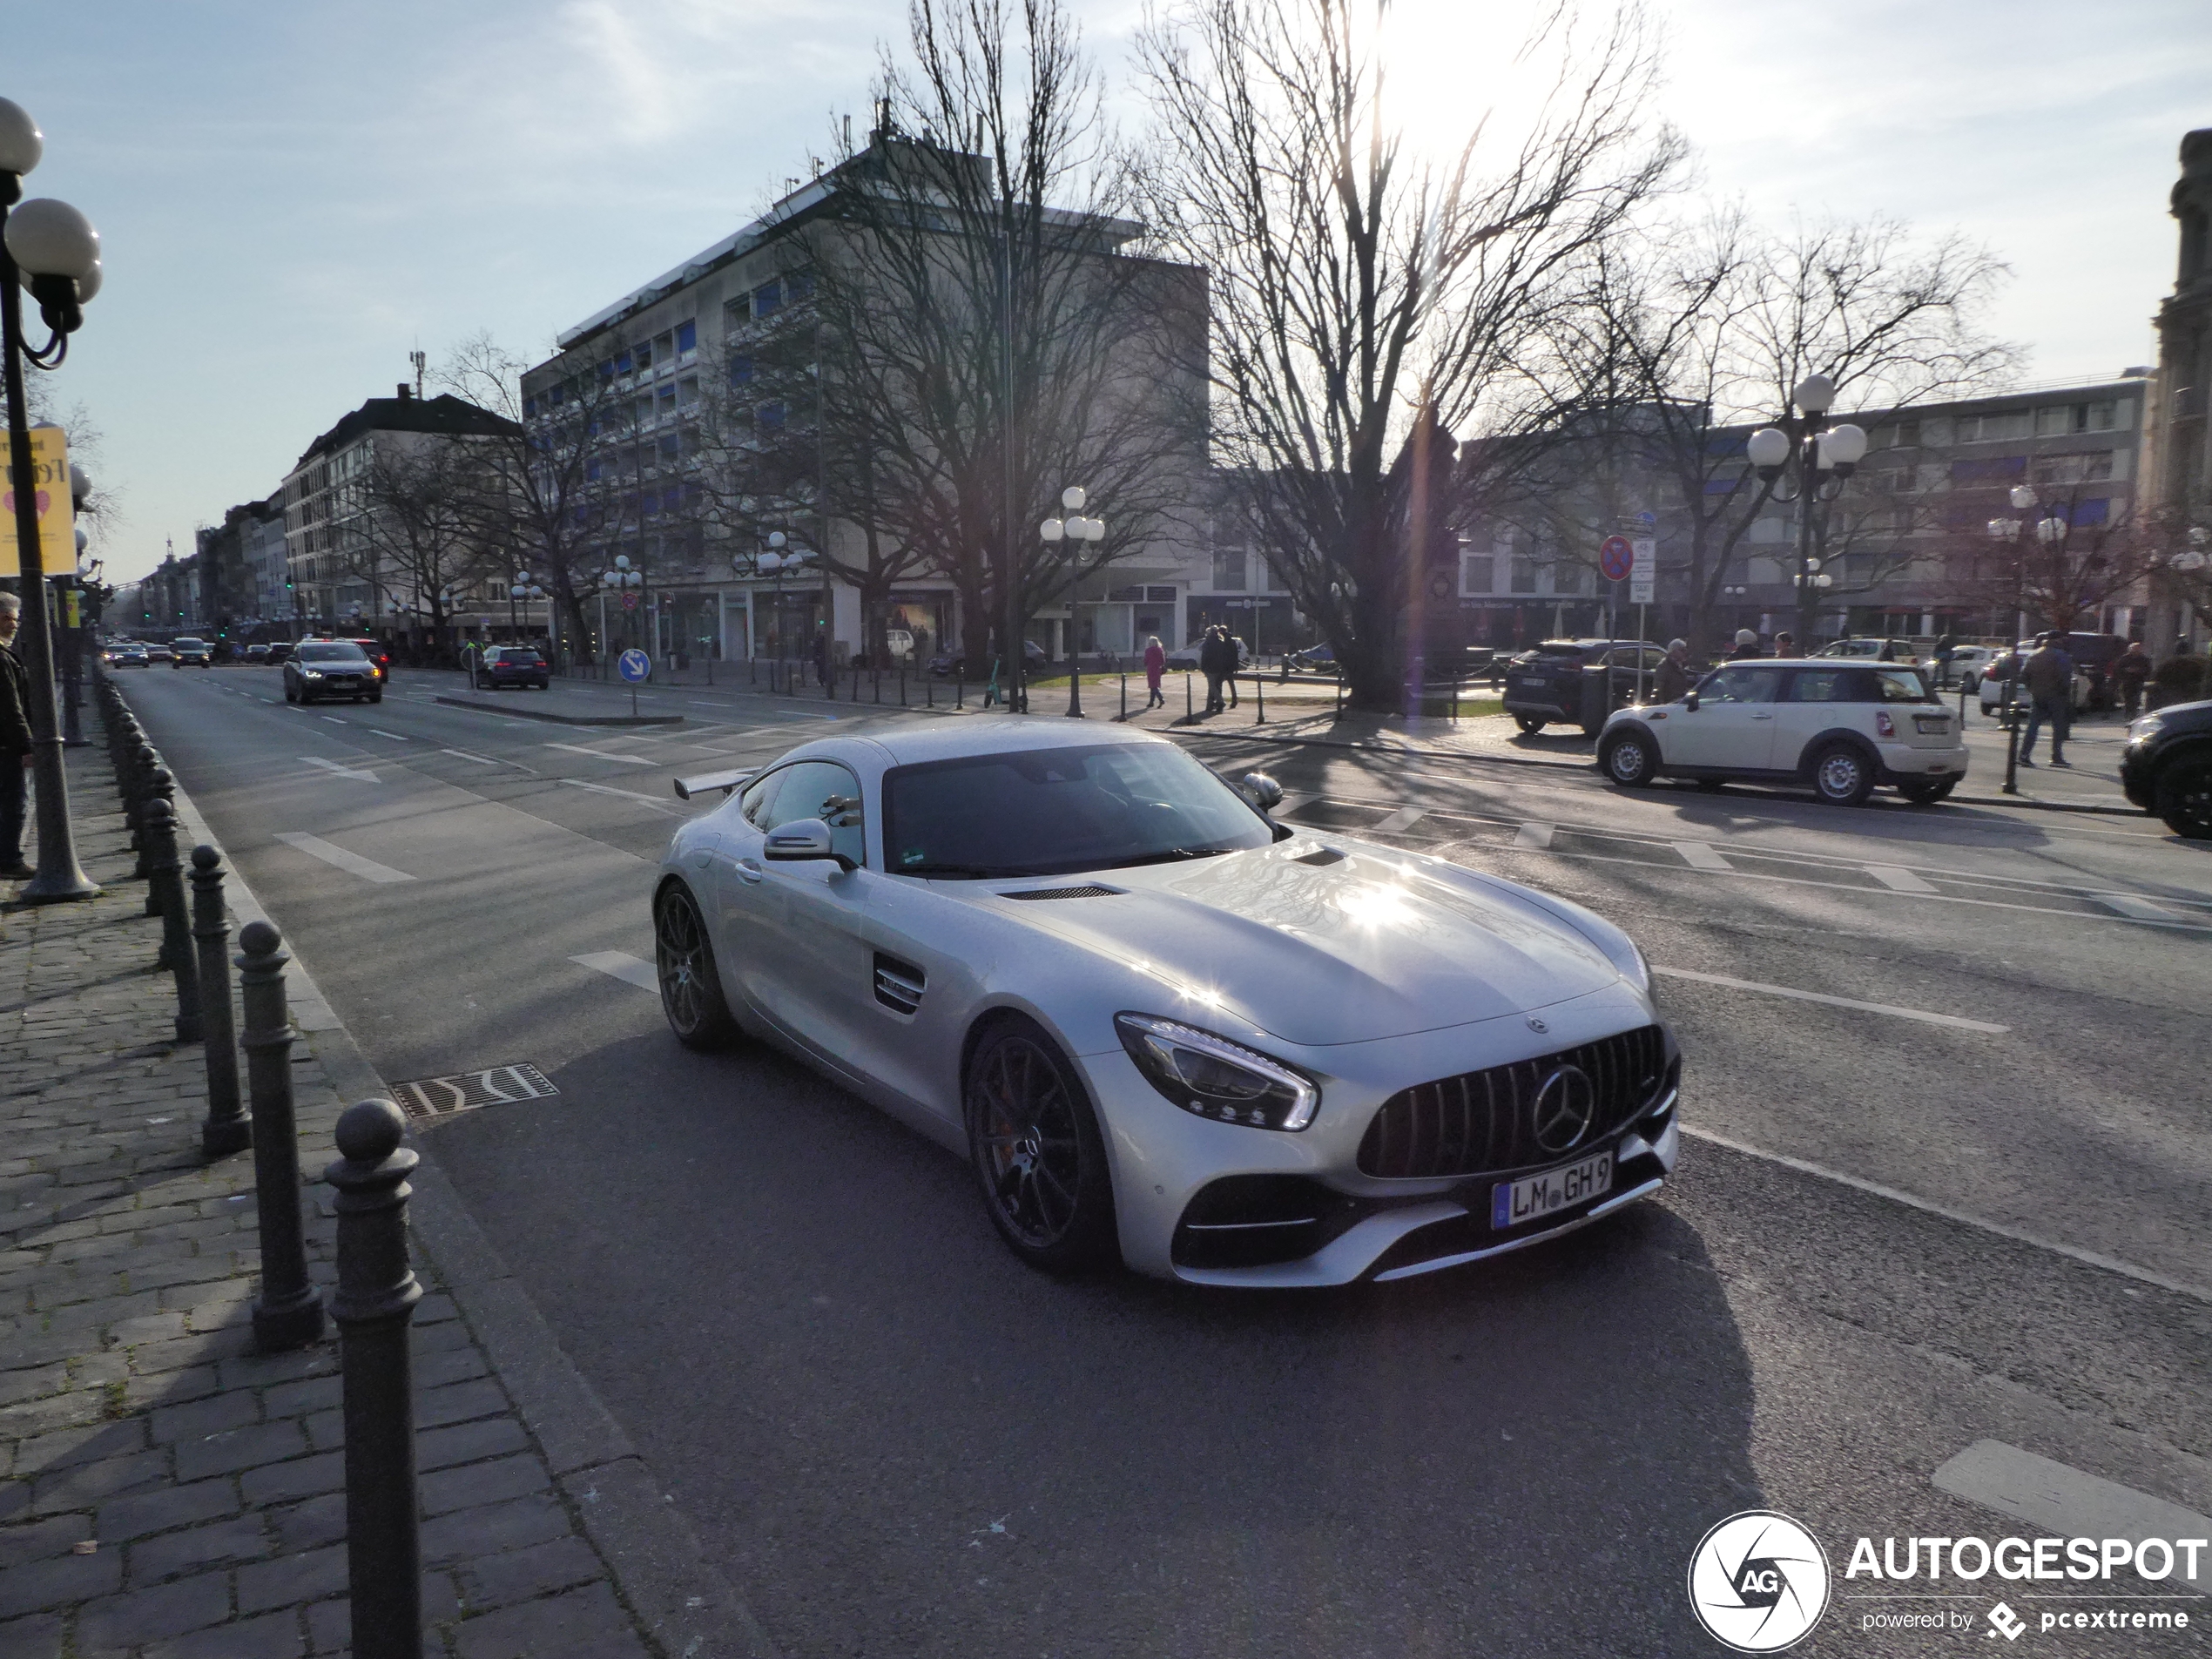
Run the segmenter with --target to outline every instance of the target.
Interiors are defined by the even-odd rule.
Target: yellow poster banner
[[[35,496],[38,516],[40,563],[46,576],[74,573],[78,568],[66,439],[62,428],[40,425],[30,429]],[[0,577],[13,577],[21,575],[13,466],[7,464],[8,486],[0,491]],[[7,460],[6,453],[0,450],[0,460]]]

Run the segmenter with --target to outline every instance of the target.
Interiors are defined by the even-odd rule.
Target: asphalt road
[[[1976,1440],[1997,1440],[2196,1512],[2212,1512],[2212,1097],[2203,1009],[2212,972],[2212,855],[2141,820],[1961,807],[1833,809],[1776,792],[1610,792],[1591,777],[1191,740],[1232,774],[1265,760],[1302,825],[1388,840],[1564,893],[1621,921],[1656,964],[1686,1056],[1684,1165],[1667,1195],[1555,1246],[1460,1272],[1321,1296],[1224,1296],[1119,1277],[1069,1285],[1023,1271],[997,1242],[958,1162],[775,1054],[694,1056],[667,1035],[655,997],[618,973],[651,956],[648,877],[676,818],[672,772],[756,763],[816,732],[921,716],[739,698],[675,732],[562,727],[435,704],[448,682],[401,675],[381,705],[288,708],[273,671],[132,674],[124,684],[165,755],[374,1063],[394,1082],[526,1061],[561,1092],[438,1121],[421,1136],[784,1653],[794,1655],[1619,1655],[1721,1652],[1689,1620],[1683,1577],[1698,1537],[1736,1509],[1782,1509],[1824,1541],[1841,1599],[1883,1591],[1841,1575],[1855,1535],[2004,1535],[2021,1524],[1932,1485],[1932,1472]],[[1865,1613],[1917,1604],[1840,1599],[1800,1653],[1919,1654],[1952,1636],[1861,1629]],[[2188,1651],[2191,1636],[2087,1633],[2036,1640],[2067,1653]],[[2054,1587],[2000,1587],[2031,1617]]]

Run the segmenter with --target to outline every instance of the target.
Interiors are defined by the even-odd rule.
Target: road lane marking
[[[380,728],[368,728],[374,733],[397,741],[410,741],[411,739],[402,735],[391,732]]]
[[[1650,971],[1656,974],[1758,994],[1813,1002],[1990,1035],[2005,1035],[2010,1030],[2008,1027],[1958,1016],[1877,1003],[1684,969],[1654,965]]]
[[[273,705],[276,705],[278,699],[263,697],[258,699],[265,704]]]
[[[1994,1440],[1978,1440],[1934,1471],[1931,1481],[1938,1489],[2027,1524],[2037,1534],[2059,1537],[2119,1538],[2136,1544],[2148,1538],[2204,1538],[2212,1526],[2207,1517],[2170,1502]],[[2187,1555],[2177,1555],[2174,1579],[2182,1582],[2201,1582],[2205,1563],[2198,1552],[2199,1574],[2186,1572]]]
[[[454,748],[445,748],[440,752],[464,759],[482,765],[496,766],[504,764],[496,759]]]
[[[605,951],[573,955],[569,960],[658,995],[659,988],[657,973],[652,964],[629,954],[617,951]]]
[[[2122,1259],[2056,1241],[2007,1224],[1953,1209],[1913,1194],[1813,1162],[1756,1146],[1684,1122],[1681,1126],[1682,1136],[1841,1185],[1941,1218],[2052,1253],[2212,1305],[2212,1288],[2178,1280]]]
[[[2106,894],[2095,895],[2101,902],[2107,905],[2121,914],[2136,920],[2160,921],[2172,921],[2184,919],[2173,911],[2153,902],[2129,895]]]
[[[1868,864],[1865,868],[1868,874],[1892,891],[1902,893],[1925,894],[1935,893],[1937,889],[1910,870],[1899,867]]]
[[[278,833],[274,840],[372,883],[384,884],[413,881],[415,876],[357,854],[314,835],[301,833]]]
[[[343,718],[325,715],[319,717],[332,723],[343,724],[350,724],[350,722]]]
[[[316,757],[299,757],[302,762],[322,769],[351,780],[374,783],[379,781],[375,773],[368,770],[352,768],[330,760]]]
[[[1708,872],[1732,873],[1733,867],[1711,845],[1697,842],[1672,842],[1671,846],[1688,865],[1694,868]]]
[[[1534,850],[1545,850],[1550,848],[1556,826],[1553,823],[1539,821],[1527,821],[1520,824],[1513,844],[1514,847]]]
[[[1372,832],[1390,833],[1403,833],[1426,815],[1426,808],[1408,806],[1398,809],[1372,826]]]
[[[565,786],[597,792],[617,796],[642,804],[664,815],[677,815],[659,799],[631,792],[572,779],[561,779],[560,782]]]
[[[659,764],[649,758],[626,754],[610,753],[579,745],[558,742],[549,742],[542,745],[579,754],[601,760],[642,765],[652,765]]]

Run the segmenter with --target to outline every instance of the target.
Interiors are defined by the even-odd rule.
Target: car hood
[[[1353,842],[1322,844],[1305,838],[1182,866],[1103,871],[1087,878],[1044,879],[972,896],[1035,928],[1156,977],[1185,1001],[1150,1012],[1191,1011],[1191,1002],[1231,1009],[1261,1030],[1298,1045],[1318,1046],[1382,1039],[1534,1010],[1619,982],[1622,974],[1594,943],[1507,883],[1443,871]],[[1030,900],[1007,898],[1008,893],[1072,885],[1082,880],[1117,889],[1110,897]]]

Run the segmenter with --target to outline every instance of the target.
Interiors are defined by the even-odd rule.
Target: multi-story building
[[[429,604],[420,573],[395,569],[373,531],[368,475],[381,458],[419,452],[427,445],[512,435],[513,426],[494,413],[448,394],[425,399],[402,381],[391,399],[370,398],[308,446],[286,477],[281,489],[288,569],[297,619],[308,626],[358,628],[391,636],[420,628]],[[490,572],[473,573],[458,597],[462,608],[504,615],[508,604],[507,583]]]

